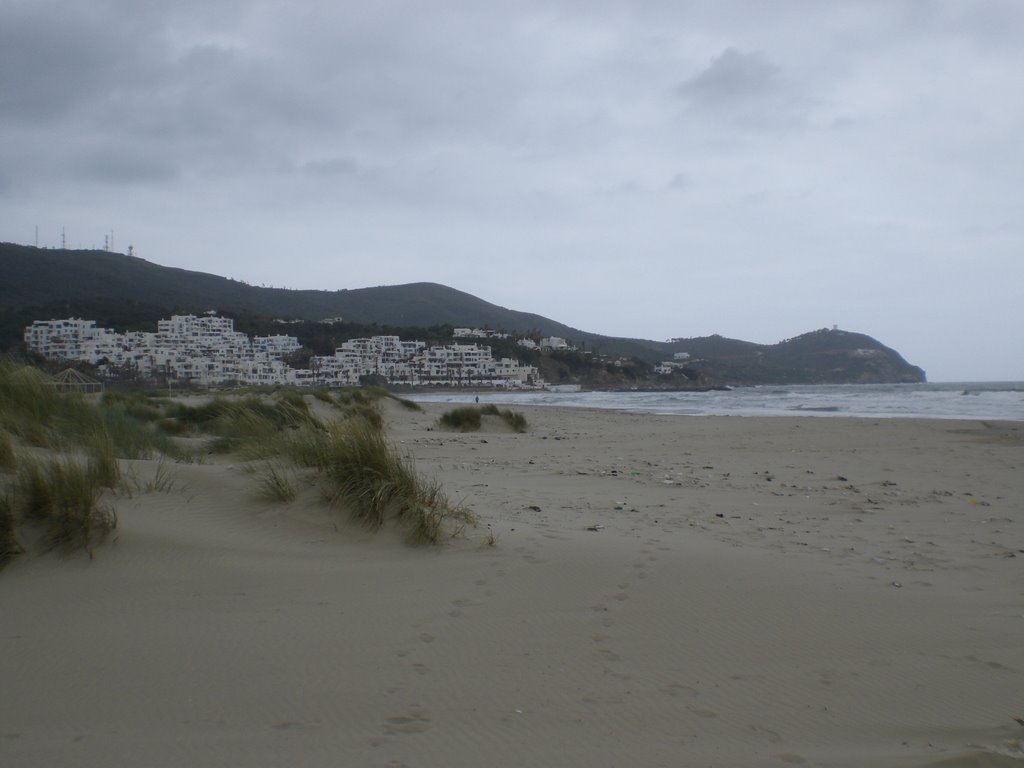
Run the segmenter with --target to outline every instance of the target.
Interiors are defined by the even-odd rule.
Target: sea
[[[416,393],[408,397],[416,401],[461,404],[474,402],[478,397],[480,404],[576,407],[683,416],[707,416],[712,415],[963,419],[969,420],[1024,421],[1024,382],[962,382],[956,383],[755,386],[703,392],[648,392],[634,391],[612,392],[587,391],[573,392],[525,391]]]

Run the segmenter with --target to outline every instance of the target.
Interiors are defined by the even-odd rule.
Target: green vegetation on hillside
[[[765,345],[713,336],[663,342],[602,336],[579,330],[542,316],[505,309],[449,287],[428,283],[333,291],[297,290],[254,286],[226,277],[159,266],[138,258],[102,251],[49,250],[0,242],[0,349],[18,349],[24,327],[36,319],[81,316],[117,330],[152,329],[156,320],[172,313],[199,313],[212,309],[235,319],[238,330],[259,335],[282,333],[297,336],[306,348],[291,362],[301,367],[311,354],[330,354],[343,341],[360,336],[391,335],[433,343],[450,343],[453,326],[499,329],[535,338],[552,335],[568,339],[580,347],[579,358],[526,352],[509,340],[491,339],[486,342],[496,354],[540,366],[542,374],[552,383],[580,383],[590,387],[670,388],[778,383],[923,382],[924,372],[869,336],[835,330],[815,331],[778,344]],[[649,368],[681,351],[690,354],[689,375],[654,376]],[[325,324],[317,320],[342,317],[341,323]],[[273,322],[282,319],[303,321],[292,325]],[[606,361],[602,366],[585,360]]]

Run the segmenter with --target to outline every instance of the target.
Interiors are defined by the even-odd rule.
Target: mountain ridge
[[[558,336],[606,355],[636,359],[651,364],[683,351],[701,362],[703,378],[712,382],[743,384],[769,383],[924,382],[924,372],[875,339],[855,332],[819,329],[769,346],[715,335],[663,342],[590,333],[540,315],[500,307],[461,290],[430,282],[338,290],[293,289],[261,287],[217,275],[155,264],[136,256],[97,250],[44,249],[11,243],[0,243],[0,317],[6,336],[0,343],[10,347],[14,328],[31,323],[31,312],[105,302],[124,306],[133,305],[150,312],[198,312],[214,310],[311,321],[340,316],[352,323],[398,327],[460,326],[485,327],[523,334]]]

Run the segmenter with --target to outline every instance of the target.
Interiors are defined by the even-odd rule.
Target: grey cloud
[[[360,174],[361,168],[356,162],[349,158],[330,158],[332,159],[308,161],[299,166],[300,172],[323,177],[352,177]]]
[[[930,275],[928,265],[899,263],[899,249],[947,254],[984,250],[1016,259],[1022,234],[1012,207],[1023,156],[1016,149],[1024,114],[1013,94],[1024,69],[1024,6],[1015,1],[875,0],[684,3],[557,0],[501,4],[456,0],[372,3],[260,0],[0,0],[0,184],[7,235],[46,225],[107,220],[120,231],[132,225],[155,261],[168,254],[177,265],[209,268],[210,244],[250,231],[252,248],[217,250],[218,271],[298,285],[348,285],[434,278],[495,300],[493,271],[480,266],[480,282],[466,282],[482,251],[520,267],[525,276],[560,265],[590,301],[565,301],[564,283],[543,284],[503,282],[507,304],[530,298],[533,309],[582,326],[589,305],[605,307],[597,318],[608,331],[658,335],[656,306],[674,313],[673,285],[701,284],[708,323],[721,317],[722,296],[707,269],[724,262],[740,273],[778,253],[810,280],[877,253],[893,274]],[[301,237],[309,252],[365,253],[365,275],[331,273],[314,257],[297,266],[267,244]],[[657,287],[643,283],[644,308],[614,301],[634,274],[664,274]],[[768,318],[781,285],[766,278],[750,301]],[[899,244],[876,225],[890,218],[910,227]],[[947,302],[946,285],[935,279],[933,302]],[[693,258],[682,272],[677,254]]]
[[[673,175],[666,186],[667,189],[674,191],[681,191],[686,190],[692,187],[694,182],[689,174],[680,172]]]
[[[690,114],[715,121],[720,127],[724,124],[750,131],[775,131],[800,129],[806,127],[815,106],[815,100],[803,92],[800,85],[785,78],[781,69],[760,52],[746,53],[731,47],[712,59],[707,67],[678,84],[673,91],[687,106]]]
[[[71,163],[72,173],[78,179],[109,184],[128,184],[164,182],[177,178],[178,172],[174,164],[153,151],[127,148],[104,147],[81,154],[75,157]]]
[[[38,122],[60,118],[104,91],[125,75],[125,52],[104,38],[102,25],[73,7],[65,8],[58,14],[47,13],[46,8],[26,3],[10,3],[0,9],[0,115],[4,121]]]
[[[767,61],[761,53],[744,53],[730,47],[714,58],[706,69],[679,84],[675,92],[695,105],[716,107],[760,98],[767,92],[777,87],[779,80],[779,68]]]

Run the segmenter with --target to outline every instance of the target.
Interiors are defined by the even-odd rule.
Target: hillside
[[[336,291],[263,288],[215,275],[156,265],[137,257],[103,251],[52,250],[2,243],[0,254],[0,309],[45,305],[57,299],[101,298],[126,299],[183,311],[246,311],[269,316],[313,320],[339,316],[356,323],[376,323],[400,326],[427,326],[447,323],[497,327],[524,333],[535,329],[547,335],[579,335],[584,333],[541,316],[499,307],[464,292],[431,282]]]
[[[431,282],[334,291],[264,288],[210,274],[157,265],[137,257],[103,251],[53,250],[0,242],[0,348],[11,348],[19,343],[22,329],[34,319],[73,316],[87,317],[114,329],[155,328],[155,320],[170,313],[201,312],[212,309],[233,316],[314,320],[337,316],[356,326],[386,326],[392,328],[422,328],[444,326],[490,327],[518,333],[560,336],[607,357],[634,358],[637,385],[673,387],[688,381],[682,376],[653,377],[647,368],[677,352],[688,352],[693,360],[689,382],[698,377],[705,385],[774,383],[901,382],[924,381],[924,372],[906,362],[897,352],[862,334],[839,331],[818,331],[770,346],[715,336],[666,342],[610,337],[589,333],[542,316],[497,306],[464,292]],[[553,367],[561,380],[595,385],[605,382],[608,376],[587,374],[594,367],[563,360]]]

